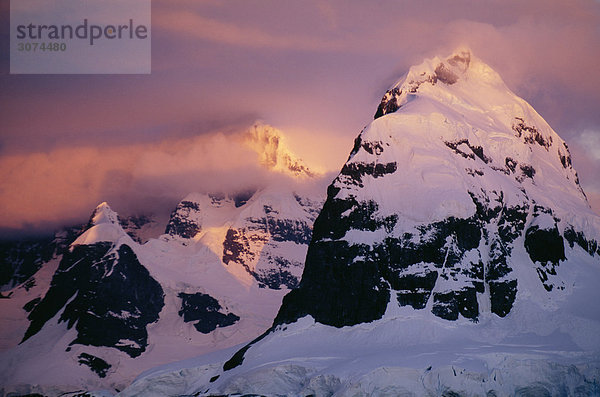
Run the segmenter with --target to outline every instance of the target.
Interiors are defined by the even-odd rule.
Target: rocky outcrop
[[[196,203],[191,201],[183,200],[178,205],[171,215],[169,222],[164,233],[174,236],[179,236],[185,238],[193,238],[201,229],[201,225],[200,225],[190,217],[190,213],[200,211],[200,206]]]
[[[263,217],[247,217],[241,227],[232,227],[228,229],[223,245],[222,262],[227,265],[237,264],[241,266],[257,280],[260,286],[273,289],[278,289],[286,287],[291,289],[297,287],[303,263],[296,258],[291,257],[278,247],[291,243],[301,246],[309,244],[312,234],[312,229],[310,223],[311,214],[303,213],[309,219],[288,219],[268,204],[262,207]]]
[[[2,270],[0,273],[0,291],[7,290],[24,283],[24,288],[31,288],[35,283],[35,279],[31,278],[43,265],[52,259],[63,254],[82,231],[82,224],[70,227],[65,227],[53,236],[49,237],[39,237],[29,238],[17,241],[9,240],[0,241],[0,266]]]
[[[198,292],[193,294],[183,293],[179,293],[178,296],[182,302],[180,311],[178,312],[185,322],[197,322],[192,325],[200,332],[207,334],[219,327],[226,327],[235,324],[241,317],[228,312],[221,306],[217,300],[209,295]]]
[[[164,304],[164,293],[159,283],[153,279],[146,268],[140,264],[135,254],[130,247],[124,244],[117,248],[110,242],[101,242],[91,245],[77,245],[64,255],[57,271],[53,277],[50,288],[44,297],[33,308],[28,317],[30,324],[23,338],[23,342],[37,334],[46,323],[63,309],[58,322],[66,322],[69,329],[73,327],[77,330],[77,337],[69,344],[112,347],[123,351],[132,357],[140,356],[147,346],[147,325],[158,320],[158,315]]]

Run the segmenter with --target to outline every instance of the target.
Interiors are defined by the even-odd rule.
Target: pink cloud
[[[233,191],[264,182],[266,175],[257,165],[256,155],[240,145],[232,144],[232,137],[217,133],[212,135],[151,144],[137,144],[112,147],[76,147],[60,148],[47,152],[5,156],[0,159],[2,174],[0,181],[0,227],[19,228],[28,225],[69,222],[84,219],[99,202],[107,200],[126,212],[159,210],[162,203],[174,204],[191,191]],[[169,206],[162,211],[171,211]]]
[[[249,148],[244,141],[245,129],[234,133],[215,132],[199,136],[161,141],[156,143],[113,146],[91,146],[58,148],[51,151],[9,155],[0,158],[0,229],[38,228],[83,222],[99,202],[108,201],[115,210],[125,215],[145,213],[153,213],[163,216],[167,215],[182,198],[192,192],[223,193],[235,193],[261,187],[268,183],[288,184],[292,181],[288,176],[268,170],[260,164],[257,152],[261,147]],[[320,179],[292,182],[301,185],[321,183]]]
[[[205,17],[198,13],[187,11],[163,11],[155,19],[154,26],[170,31],[174,31],[194,39],[203,39],[225,44],[248,47],[320,51],[340,50],[343,43],[317,37],[305,35],[280,35],[271,33],[266,30],[234,23],[227,22]]]
[[[471,47],[476,55],[496,69],[515,93],[529,101],[573,149],[574,162],[591,203],[600,211],[596,181],[600,166],[586,150],[576,150],[576,143],[586,130],[598,135],[600,86],[597,70],[600,59],[600,3],[591,0],[557,1],[510,1],[362,2],[333,1],[285,2],[154,0],[153,5],[153,74],[149,76],[0,76],[0,142],[3,151],[0,160],[0,218],[13,225],[87,215],[97,201],[111,199],[128,206],[126,196],[150,206],[152,200],[174,202],[190,188],[233,187],[245,178],[262,177],[261,171],[240,161],[219,162],[224,145],[195,138],[221,126],[251,122],[258,117],[285,130],[302,155],[330,169],[340,168],[352,145],[352,140],[372,118],[381,95],[408,67],[433,55],[446,54],[462,43]]]

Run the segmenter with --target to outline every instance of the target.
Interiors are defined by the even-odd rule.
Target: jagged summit
[[[257,281],[260,286],[275,289],[296,287],[301,274],[306,245],[310,242],[311,226],[317,214],[321,202],[299,195],[289,188],[272,186],[255,191],[244,192],[236,195],[193,193],[180,202],[172,214],[166,230],[165,239],[180,241],[183,245],[197,244],[207,246],[220,257],[225,267],[238,277],[249,282]]]
[[[78,245],[89,245],[101,242],[111,242],[118,245],[123,244],[132,244],[133,240],[124,230],[121,225],[118,214],[110,208],[106,202],[102,202],[94,210],[87,225],[84,229],[84,231],[72,244],[73,246]]]
[[[311,169],[288,148],[285,142],[282,132],[273,127],[261,122],[257,122],[244,134],[244,141],[245,145],[258,153],[260,164],[271,170],[297,177],[313,177],[318,175],[319,173]]]
[[[98,225],[102,223],[108,223],[119,224],[119,218],[117,213],[111,209],[107,202],[102,202],[95,208],[88,224],[90,225]]]

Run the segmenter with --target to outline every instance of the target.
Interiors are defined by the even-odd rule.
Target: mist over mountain
[[[280,130],[260,121],[243,127],[237,125],[232,129],[217,130],[200,135],[142,144],[126,144],[114,146],[82,147],[69,147],[30,154],[6,156],[0,158],[0,167],[6,171],[0,185],[3,193],[0,199],[0,238],[50,237],[57,229],[87,222],[91,208],[105,200],[124,217],[153,215],[156,221],[165,226],[172,209],[182,198],[191,192],[235,194],[269,185],[294,185],[295,173],[284,171],[301,164],[315,177],[305,181],[304,185],[316,185],[319,191],[328,182],[319,178],[324,173],[320,164],[308,164],[292,153],[287,139]],[[248,139],[253,134],[264,139]]]
[[[314,221],[324,200],[318,193],[321,175],[311,169],[287,147],[282,132],[264,124],[256,124],[234,144],[251,146],[257,167],[268,177],[263,180],[248,180],[232,189],[225,185],[211,192],[189,192],[170,208],[167,222],[152,214],[119,216],[106,201],[96,206],[86,222],[59,231],[47,238],[4,242],[0,247],[2,266],[0,315],[0,393],[37,393],[51,395],[77,390],[122,390],[142,371],[166,363],[232,346],[256,337],[270,325],[285,293],[298,285]],[[246,141],[250,133],[259,140]]]

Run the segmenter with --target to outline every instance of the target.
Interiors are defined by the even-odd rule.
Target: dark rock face
[[[144,215],[138,215],[136,216],[131,216],[124,218],[119,217],[119,222],[125,232],[135,241],[140,244],[147,242],[139,234],[140,230],[145,226],[156,222],[150,216]]]
[[[392,294],[400,305],[423,310],[431,299],[431,313],[446,320],[456,320],[459,315],[477,322],[480,311],[476,294],[489,290],[492,312],[502,317],[508,314],[516,298],[517,280],[511,277],[512,270],[507,261],[514,241],[522,233],[528,213],[528,207],[508,207],[502,204],[502,198],[486,192],[471,196],[478,210],[473,217],[465,219],[451,217],[440,222],[419,226],[415,233],[405,233],[400,237],[387,236],[382,242],[371,245],[350,243],[342,239],[348,230],[385,230],[389,235],[397,221],[397,217],[376,217],[378,205],[373,201],[359,203],[354,198],[338,199],[339,189],[333,183],[329,188],[328,198],[320,215],[315,222],[312,242],[309,248],[304,272],[300,286],[285,297],[275,324],[289,323],[309,313],[319,322],[340,327],[380,319]],[[444,291],[433,292],[436,283],[441,281],[450,288]],[[486,228],[491,224],[498,226],[498,235],[489,235]],[[481,244],[489,246],[489,256],[483,256],[479,250]]]
[[[512,280],[502,282],[490,281],[489,284],[491,299],[491,311],[497,314],[501,317],[505,317],[511,310],[516,298],[517,288],[517,280]]]
[[[563,238],[556,227],[549,229],[541,229],[537,226],[532,226],[527,230],[525,240],[525,247],[532,261],[539,265],[536,269],[539,277],[546,290],[551,291],[554,286],[549,280],[549,275],[556,276],[556,269],[559,265],[560,261],[566,259],[565,255]]]
[[[39,270],[43,264],[53,258],[56,250],[56,245],[53,238],[43,238],[24,241],[6,241],[0,242],[0,287],[6,287],[2,289],[9,289],[24,282]]]
[[[522,173],[522,178],[525,177],[527,177],[533,179],[534,176],[536,172],[534,168],[530,165],[527,165],[523,164],[525,165],[520,165],[520,169]]]
[[[299,244],[308,244],[311,238],[312,230],[309,224],[304,221],[278,218],[278,213],[269,206],[264,206],[265,217],[247,219],[247,226],[237,229],[230,228],[227,232],[223,245],[223,253],[222,260],[227,265],[233,262],[240,264],[258,281],[260,286],[278,290],[283,285],[291,289],[298,285],[298,278],[291,273],[289,269],[293,267],[303,266],[301,263],[296,263],[278,255],[271,254],[269,250],[257,250],[253,247],[259,246],[268,247],[274,242],[293,242]],[[258,270],[253,269],[247,264],[256,263],[259,259],[267,261],[270,265],[268,269]]]
[[[527,178],[534,179],[536,172],[535,168],[531,165],[527,164],[521,164],[516,160],[506,156],[505,161],[505,169],[501,168],[491,167],[496,170],[504,173],[508,175],[514,174],[516,181],[521,183]]]
[[[253,196],[256,192],[255,190],[249,190],[247,191],[241,192],[237,194],[232,198],[234,202],[236,208],[240,207],[246,204]]]
[[[554,216],[552,209],[534,204],[533,215],[534,220],[545,218],[542,223],[547,226],[542,228],[535,223],[528,228],[525,234],[524,246],[531,260],[535,263],[537,272],[541,282],[547,291],[551,291],[555,288],[564,289],[563,285],[555,283],[552,277],[557,275],[556,270],[562,261],[566,260],[565,253],[564,240],[558,229],[558,223],[560,220]],[[565,232],[565,237],[572,235],[568,228]],[[578,234],[583,237],[583,233]]]
[[[190,218],[190,212],[198,212],[200,209],[197,203],[189,201],[181,201],[171,215],[169,222],[164,233],[174,236],[179,236],[185,238],[193,238],[201,230],[201,226],[191,219]]]
[[[387,174],[390,174],[395,172],[397,168],[396,162],[391,162],[386,164],[374,163],[367,164],[361,163],[346,163],[342,169],[341,174],[348,176],[357,186],[363,187],[362,180],[363,176],[367,175],[372,176],[375,178],[381,177]]]
[[[558,150],[560,161],[561,159],[561,163],[565,169],[572,169],[572,162],[570,152],[568,147],[566,143],[563,142],[564,151],[561,149]]]
[[[468,158],[473,160],[477,157],[487,164],[487,163],[491,162],[491,159],[484,155],[483,149],[481,146],[471,145],[468,139],[462,139],[457,141],[449,142],[444,142],[447,147],[451,149],[456,153],[460,155],[465,158]]]
[[[512,127],[518,137],[522,137],[524,142],[528,144],[532,144],[536,143],[543,147],[548,151],[550,146],[552,145],[552,137],[550,136],[546,138],[541,134],[535,126],[530,126],[526,125],[524,119],[519,117],[515,117],[517,122]]]
[[[323,209],[317,218],[313,230],[313,241],[328,239],[336,240],[342,238],[348,229],[365,230],[374,231],[382,225],[389,233],[393,228],[398,220],[396,215],[383,218],[372,216],[378,207],[377,203],[373,201],[359,202],[352,197],[342,200],[335,198],[340,189],[331,184],[328,189],[328,199],[325,203]]]
[[[0,291],[9,289],[13,287],[28,281],[24,286],[27,290],[35,284],[35,280],[30,278],[47,262],[54,258],[64,253],[81,232],[82,226],[78,225],[65,228],[51,237],[43,237],[14,241],[8,240],[4,241],[0,241]]]
[[[299,283],[299,279],[289,269],[292,267],[296,267],[301,266],[301,263],[295,263],[279,256],[269,257],[269,260],[276,264],[276,268],[272,269],[263,270],[259,272],[249,271],[258,282],[260,288],[281,289],[283,285],[289,289],[293,289],[297,287]]]
[[[447,293],[438,293],[434,295],[434,305],[432,309],[432,313],[441,318],[448,320],[457,320],[459,313],[467,318],[476,319],[479,313],[477,304],[475,288],[467,288]]]
[[[478,315],[478,306],[474,288],[481,288],[483,280],[483,265],[479,262],[465,264],[463,260],[466,252],[477,248],[481,235],[476,219],[463,219],[449,218],[445,221],[421,227],[417,236],[407,233],[400,239],[389,237],[381,245],[377,246],[377,257],[382,268],[382,274],[396,293],[399,304],[411,306],[416,309],[424,308],[439,277],[453,284],[465,279],[469,280],[469,285],[459,285],[451,292],[435,293],[433,297],[433,313],[445,319],[457,319],[459,312],[468,318],[476,319]]]
[[[300,286],[285,296],[280,310],[275,320],[276,324],[289,323],[308,314],[312,315],[318,322],[339,327],[376,320],[383,315],[390,296],[389,288],[385,280],[381,279],[378,267],[364,261],[354,259],[368,253],[366,245],[349,245],[344,241],[321,241],[312,243],[309,248],[305,268]]]
[[[556,227],[549,229],[541,229],[536,226],[532,226],[526,231],[525,246],[527,251],[532,261],[548,264],[557,265],[560,260],[566,260],[565,256],[563,240]]]
[[[235,230],[230,228],[227,232],[223,245],[223,254],[222,259],[225,264],[229,264],[229,262],[233,262],[244,263],[242,255],[245,251],[245,247],[248,243],[247,239]],[[266,243],[266,239],[262,241]]]
[[[564,233],[564,237],[568,242],[570,247],[573,248],[575,243],[591,255],[597,254],[600,255],[600,244],[596,240],[590,239],[588,240],[585,235],[581,232],[576,232],[572,227],[566,229]]]
[[[183,318],[185,322],[197,321],[194,326],[198,331],[207,334],[213,331],[218,327],[226,327],[234,324],[241,318],[233,313],[223,313],[223,309],[217,300],[209,295],[201,293],[190,294],[184,293],[179,293],[178,296],[182,301],[182,305],[179,314]]]
[[[506,157],[505,160],[505,164],[509,171],[513,173],[515,172],[518,162],[515,160],[509,157]]]
[[[23,310],[24,310],[29,313],[38,305],[41,300],[41,298],[39,297],[37,297],[28,302],[23,306]]]
[[[381,101],[375,114],[374,119],[376,119],[386,114],[396,112],[400,107],[397,99],[401,96],[402,92],[397,86],[391,90],[387,91]]]
[[[87,353],[82,353],[78,356],[79,360],[78,361],[80,365],[86,365],[101,378],[104,378],[111,367],[112,366],[102,359]]]
[[[53,277],[50,288],[44,298],[35,305],[29,315],[30,325],[23,338],[23,342],[39,332],[46,323],[64,308],[59,322],[66,321],[69,329],[75,326],[78,335],[70,344],[113,347],[135,357],[144,352],[147,345],[147,325],[158,320],[158,315],[164,305],[164,294],[160,284],[151,277],[147,269],[139,263],[136,256],[128,245],[121,245],[116,251],[111,243],[97,243],[92,245],[77,245],[64,254],[58,269]]]

